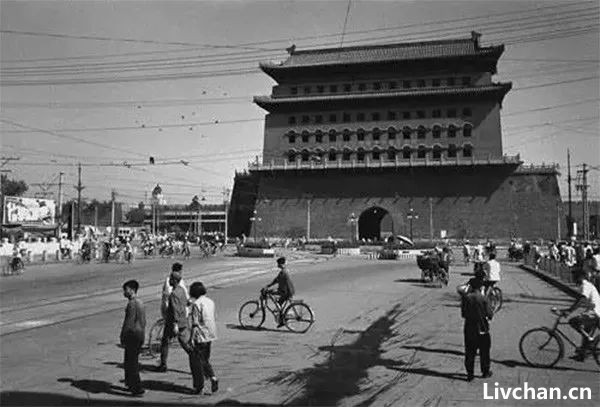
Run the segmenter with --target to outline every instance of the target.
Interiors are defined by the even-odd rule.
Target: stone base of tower
[[[556,239],[558,232],[560,196],[557,179],[558,173],[554,167],[523,167],[511,164],[460,166],[448,168],[424,167],[402,168],[376,168],[313,170],[258,171],[236,176],[230,216],[232,233],[261,237],[292,237],[307,236],[312,239],[339,238],[345,239],[385,237],[392,234],[410,235],[412,216],[412,234],[415,239],[445,236],[449,238],[506,238],[510,237]]]

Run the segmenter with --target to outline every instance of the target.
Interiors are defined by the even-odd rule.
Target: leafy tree
[[[145,210],[142,208],[137,207],[139,208],[134,208],[129,211],[126,215],[126,217],[131,223],[138,224],[142,225],[145,219]]]
[[[0,175],[2,178],[2,189],[1,191],[3,196],[22,196],[28,189],[28,185],[22,180],[16,181],[18,180],[10,179],[5,175]]]
[[[196,194],[192,199],[192,201],[189,205],[189,209],[192,211],[196,211],[200,210],[201,206],[200,199]]]

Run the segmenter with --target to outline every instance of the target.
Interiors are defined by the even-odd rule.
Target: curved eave
[[[291,108],[298,108],[304,106],[312,106],[316,107],[324,105],[332,106],[341,105],[351,102],[382,100],[391,101],[389,100],[419,99],[432,97],[475,96],[482,95],[496,97],[501,104],[504,97],[512,87],[512,82],[475,87],[455,88],[441,88],[418,90],[391,92],[384,92],[352,94],[320,96],[279,98],[274,98],[270,96],[254,96],[253,101],[260,107],[270,112],[280,110],[287,110]]]
[[[398,58],[366,60],[325,62],[321,63],[292,65],[286,65],[286,61],[281,63],[263,62],[259,62],[259,68],[268,75],[277,80],[283,75],[293,74],[297,72],[320,70],[326,71],[330,69],[337,70],[341,68],[355,67],[359,67],[363,66],[372,68],[373,65],[398,64],[410,64],[420,62],[426,62],[438,60],[485,59],[490,59],[494,66],[504,51],[504,45],[480,48],[477,52],[468,54],[454,54],[431,56],[408,58]]]

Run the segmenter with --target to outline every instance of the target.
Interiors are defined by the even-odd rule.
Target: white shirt
[[[488,281],[500,281],[500,264],[494,259],[492,259],[485,263],[484,268]]]
[[[215,306],[214,301],[204,295],[203,295],[193,302],[191,306],[195,304],[200,312],[200,316],[199,321],[193,321],[192,319],[192,326],[197,322],[200,330],[200,335],[199,340],[202,342],[211,342],[217,339],[217,334],[215,316]],[[190,315],[193,315],[190,310]]]
[[[594,285],[590,282],[584,279],[581,288],[581,294],[589,301],[590,305],[589,309],[593,310],[597,317],[600,318],[600,295]]]

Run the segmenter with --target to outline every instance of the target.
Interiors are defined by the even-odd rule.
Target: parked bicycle
[[[306,333],[315,321],[314,313],[310,307],[300,299],[288,301],[280,306],[278,303],[273,291],[262,289],[259,299],[248,301],[241,306],[238,315],[239,322],[242,327],[249,329],[258,329],[265,323],[267,310],[272,314],[276,323],[279,321],[280,311],[283,316],[283,324],[291,331],[299,333]]]
[[[149,356],[154,357],[160,354],[161,345],[162,339],[164,333],[165,321],[163,318],[159,318],[151,327],[149,331],[148,336],[147,348]],[[169,346],[177,342],[175,336],[169,340]]]
[[[551,328],[545,327],[534,328],[524,333],[519,342],[519,348],[522,358],[530,365],[536,367],[552,367],[564,357],[565,347],[565,340],[574,347],[577,348],[577,344],[572,341],[559,327],[561,325],[569,325],[565,320],[567,314],[554,307],[550,311],[557,316],[556,320]],[[584,356],[592,354],[597,364],[600,365],[600,351],[599,347],[600,337],[597,327],[594,327],[590,334],[594,339],[587,342],[586,349],[583,349]]]

